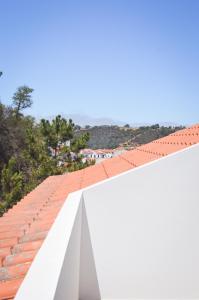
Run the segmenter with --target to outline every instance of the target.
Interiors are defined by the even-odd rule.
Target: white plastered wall
[[[83,192],[96,267],[100,291],[102,298],[199,298],[199,175],[199,145],[197,145],[123,174],[105,182],[84,190]]]

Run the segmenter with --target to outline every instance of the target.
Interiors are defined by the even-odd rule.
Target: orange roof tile
[[[0,220],[0,300],[13,299],[24,277],[27,272],[36,253],[40,247],[64,202],[68,194],[95,183],[141,165],[192,145],[199,142],[199,123],[189,128],[181,130],[170,135],[147,144],[130,151],[125,152],[119,156],[105,160],[99,164],[71,173],[63,175],[49,177],[34,190],[27,195],[3,216]]]

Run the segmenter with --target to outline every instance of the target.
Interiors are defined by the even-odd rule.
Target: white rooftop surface
[[[199,144],[191,147],[124,173],[80,191],[70,194],[34,261],[16,296],[15,300],[67,300],[160,299],[199,299],[199,148]]]

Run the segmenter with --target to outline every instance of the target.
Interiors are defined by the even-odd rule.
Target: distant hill
[[[136,127],[137,128],[141,126],[150,126],[153,124],[146,122],[148,123],[143,122],[135,123],[130,122],[126,122],[119,120],[115,120],[111,118],[103,117],[98,117],[100,118],[89,116],[90,115],[78,114],[70,114],[60,113],[61,116],[67,119],[72,119],[74,123],[80,125],[81,127],[85,127],[86,125],[95,126],[101,126],[105,125],[114,126],[114,125],[119,126],[123,126],[128,123],[131,127],[135,128]],[[180,125],[173,122],[160,122],[159,125],[162,126],[168,127],[170,126],[174,127]],[[47,120],[48,118],[50,120],[55,118],[55,115],[51,115],[53,116],[47,116]],[[39,120],[44,117],[45,119],[46,117],[45,116],[41,117],[42,116],[37,116],[36,119]]]
[[[90,136],[88,147],[93,149],[106,148],[115,148],[122,144],[127,147],[132,147],[144,144],[165,136],[170,134],[178,130],[183,128],[182,126],[172,127],[171,126],[167,127],[156,124],[151,126],[142,126],[138,128],[129,128],[117,126],[106,126],[108,125],[100,126],[94,126],[86,129],[84,128],[76,131],[75,135],[78,136],[83,133],[89,132]]]
[[[122,126],[126,124],[127,123],[118,120],[114,120],[110,118],[103,117],[99,118],[93,117],[87,115],[75,114],[63,114],[61,113],[62,116],[67,119],[72,119],[74,123],[79,125],[83,127],[87,125],[94,126],[111,125],[115,125]],[[56,116],[51,116],[47,118],[50,119],[52,119]]]

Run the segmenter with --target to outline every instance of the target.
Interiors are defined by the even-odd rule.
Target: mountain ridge
[[[160,122],[156,121],[152,122],[130,122],[126,121],[126,122],[120,120],[116,120],[112,118],[106,117],[94,117],[84,114],[71,114],[73,113],[68,114],[64,113],[60,113],[60,115],[67,119],[72,119],[74,123],[81,126],[81,127],[85,127],[86,125],[95,126],[101,126],[106,125],[115,126],[113,125],[122,126],[129,124],[131,128],[132,127],[137,128],[141,126],[150,126],[154,124],[158,124],[161,126],[170,127],[168,126],[174,127],[182,125],[171,121]],[[56,117],[54,116],[56,115],[50,115],[52,116],[47,116],[42,117],[40,116],[35,118],[38,120],[45,118],[51,120]]]

